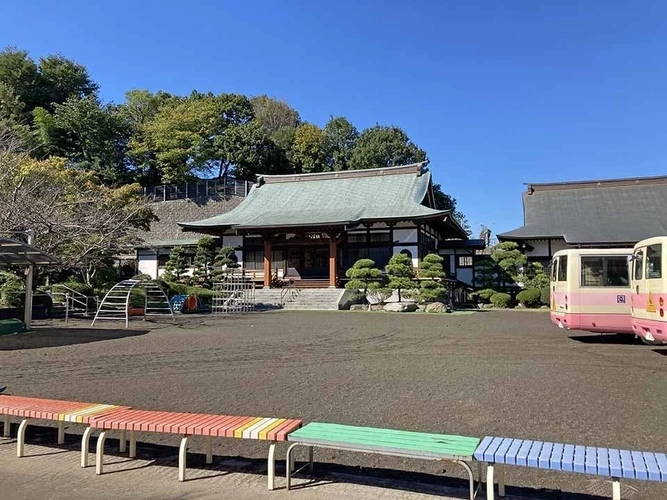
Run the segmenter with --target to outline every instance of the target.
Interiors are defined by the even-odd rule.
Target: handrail
[[[86,295],[64,284],[56,284],[51,287],[51,296],[62,295],[65,299],[65,304],[68,311],[71,305],[73,310],[75,304],[84,309],[87,315],[89,312],[89,308],[88,299],[94,299],[96,303],[95,308],[97,310],[97,297]],[[65,290],[63,291],[54,291],[55,288],[60,288]]]
[[[287,286],[282,287],[281,291],[280,300],[281,307],[284,303],[284,299],[286,295],[290,295],[288,300],[292,301],[298,293],[298,289],[294,288],[294,279],[289,278],[287,282]]]

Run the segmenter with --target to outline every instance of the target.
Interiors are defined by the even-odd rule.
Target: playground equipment
[[[143,316],[144,321],[147,316],[164,316],[169,315],[174,320],[173,311],[167,296],[158,283],[152,280],[125,280],[116,284],[109,290],[100,303],[98,309],[91,325],[92,327],[97,320],[124,320],[127,328],[130,316]],[[133,292],[137,292],[141,288],[144,292],[144,309],[132,309],[130,305],[130,298]]]
[[[632,258],[633,262],[631,285],[631,316],[634,333],[649,345],[658,345],[667,344],[667,318],[665,318],[665,300],[667,300],[667,278],[663,270],[667,264],[667,254],[664,249],[667,244],[667,237],[663,236],[642,240],[635,245]]]
[[[221,281],[214,283],[213,287],[215,294],[212,300],[212,313],[244,313],[254,311],[255,307],[255,286],[254,281],[244,275],[230,274]]]
[[[554,255],[551,267],[551,300],[550,313],[552,322],[562,328],[604,333],[633,334],[630,306],[630,291],[629,262],[633,250],[629,249],[571,249],[558,251]]]

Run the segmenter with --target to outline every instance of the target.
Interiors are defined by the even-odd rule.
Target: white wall
[[[139,250],[137,255],[138,265],[138,272],[149,275],[154,279],[158,277],[158,260],[157,256],[154,252],[150,251],[143,250]]]
[[[568,246],[564,240],[562,239],[553,239],[555,240],[551,240],[551,255],[558,251],[568,248]]]
[[[394,229],[394,241],[400,243],[418,243],[418,231],[416,227],[411,229]]]

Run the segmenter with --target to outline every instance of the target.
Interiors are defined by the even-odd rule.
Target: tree
[[[0,83],[9,88],[24,106],[23,108],[24,118],[28,120],[33,109],[44,104],[43,97],[40,90],[41,82],[41,77],[37,64],[28,56],[28,52],[23,50],[19,50],[13,47],[8,47],[0,51]]]
[[[214,261],[214,276],[216,280],[221,281],[225,279],[235,269],[239,267],[238,260],[234,249],[229,246],[223,246],[219,251]]]
[[[233,173],[236,178],[246,180],[254,181],[257,174],[275,174],[284,173],[287,168],[287,161],[281,149],[268,137],[260,124],[254,120],[239,126],[234,127],[227,131],[223,140],[224,153],[229,163],[233,165]]]
[[[300,123],[300,118],[299,113],[286,102],[265,95],[261,95],[250,98],[254,113],[255,119],[262,127],[267,135],[270,136],[277,131],[283,128],[290,128],[295,129]]]
[[[127,145],[130,137],[130,128],[116,107],[102,105],[96,97],[90,96],[82,98],[73,97],[61,104],[54,104],[52,113],[42,107],[34,110],[36,131],[40,140],[43,156],[53,155],[67,158],[72,167],[95,172],[99,179],[108,184],[128,181],[129,173],[125,161]]]
[[[503,242],[493,247],[491,257],[502,270],[504,272],[514,281],[518,281],[521,273],[521,270],[527,261],[526,256],[520,251],[517,242]]]
[[[397,166],[424,161],[427,159],[426,153],[409,139],[406,133],[397,126],[383,126],[377,125],[362,131],[351,154],[349,164],[349,169],[362,169]]]
[[[324,129],[326,148],[328,155],[327,162],[329,170],[337,171],[348,170],[351,156],[359,136],[357,129],[344,117],[331,117]]]
[[[193,281],[198,285],[204,287],[210,287],[214,264],[216,241],[213,237],[203,237],[198,240],[197,248],[194,259]]]
[[[175,246],[171,251],[165,267],[165,271],[162,277],[165,281],[180,283],[185,281],[188,265],[185,250],[182,246]]]
[[[109,256],[124,252],[138,241],[136,230],[148,230],[155,217],[147,200],[138,194],[139,185],[130,184],[117,188],[111,188],[100,184],[95,175],[89,172],[69,168],[66,159],[53,157],[40,161],[30,157],[17,139],[6,131],[0,134],[0,205],[3,209],[0,213],[0,231],[11,231],[31,229],[35,232],[36,243],[41,249],[58,257],[62,261],[61,269],[74,269],[80,272],[85,282],[90,284],[99,268]]]
[[[32,133],[28,121],[26,120],[24,111],[25,105],[18,97],[12,87],[4,83],[0,82],[0,130],[4,130],[8,131],[22,143],[28,150],[33,141]]]
[[[355,262],[351,268],[346,271],[346,276],[351,279],[345,286],[346,289],[355,291],[352,297],[357,298],[365,299],[370,292],[380,289],[381,285],[382,273],[379,269],[375,268],[375,262],[370,259],[360,259]]]
[[[402,291],[404,291],[403,296],[408,295],[404,292],[415,287],[413,281],[415,274],[411,259],[406,253],[397,253],[392,256],[385,268],[388,278],[388,287],[398,292],[398,301],[401,302],[402,298]]]
[[[442,263],[444,258],[436,254],[432,253],[424,257],[419,273],[420,283],[420,288],[419,297],[422,302],[430,302],[439,300],[443,298],[445,294],[445,288],[442,281],[445,277]]]
[[[326,139],[324,131],[315,125],[311,124],[302,124],[296,130],[293,148],[293,157],[296,163],[300,166],[300,170],[305,173],[320,172],[328,170],[327,162]]]
[[[440,184],[433,184],[433,190],[435,207],[434,208],[438,210],[449,210],[469,236],[471,233],[471,229],[468,221],[464,214],[457,209],[457,200],[451,195],[444,193]]]
[[[541,289],[550,285],[550,277],[545,273],[543,265],[538,262],[532,262],[524,266],[524,272],[522,278],[522,283],[525,288],[532,288]]]

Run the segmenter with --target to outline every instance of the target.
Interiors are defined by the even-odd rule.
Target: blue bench
[[[620,491],[620,478],[667,482],[667,454],[613,449],[537,441],[487,436],[481,442],[474,453],[474,458],[478,461],[487,463],[487,500],[494,500],[494,467],[498,464],[498,493],[502,498],[505,494],[504,475],[504,465],[522,466],[559,471],[575,472],[608,477],[612,477],[612,500],[621,500]]]

